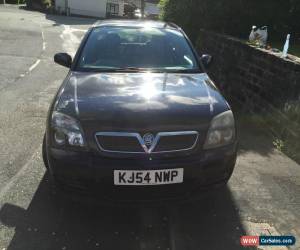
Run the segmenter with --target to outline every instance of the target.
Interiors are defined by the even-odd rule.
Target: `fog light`
[[[55,131],[54,136],[55,142],[59,145],[64,145],[65,143],[65,134],[63,132],[59,131]]]
[[[81,134],[82,133],[69,132],[68,135],[68,141],[70,145],[75,146],[84,146],[84,143],[83,138]]]

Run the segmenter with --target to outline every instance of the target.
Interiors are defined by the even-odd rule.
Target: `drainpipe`
[[[145,17],[144,14],[145,16],[145,0],[141,0],[141,11],[142,19],[146,18]]]
[[[65,12],[68,17],[70,14],[70,9],[68,5],[68,0],[65,0]]]

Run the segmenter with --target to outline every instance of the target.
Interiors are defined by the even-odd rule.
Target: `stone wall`
[[[289,140],[300,140],[300,59],[292,56],[288,59],[282,59],[280,55],[266,50],[253,47],[238,39],[206,31],[200,31],[197,45],[199,53],[206,53],[213,56],[213,62],[208,71],[213,80],[227,98],[229,102],[235,110],[240,111],[244,114],[254,114],[264,118],[264,122],[270,129],[276,137],[284,141]]]

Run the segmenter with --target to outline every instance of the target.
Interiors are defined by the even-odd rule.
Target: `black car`
[[[148,21],[127,21],[107,20],[94,25],[86,34],[74,58],[64,53],[55,54],[54,61],[70,69],[53,102],[49,111],[43,147],[44,161],[54,182],[57,186],[90,192],[101,191],[106,195],[122,194],[120,198],[126,198],[127,193],[138,193],[144,198],[152,196],[184,194],[193,190],[227,183],[233,172],[237,155],[236,129],[233,114],[228,104],[205,72],[204,68],[212,58],[208,55],[198,56],[186,35],[179,27],[171,23]]]

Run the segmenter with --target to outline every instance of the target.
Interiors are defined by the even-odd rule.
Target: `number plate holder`
[[[141,186],[154,185],[163,185],[172,184],[183,183],[184,168],[178,168],[177,169],[173,169],[151,170],[114,170],[114,185],[121,186],[131,185],[132,186],[138,186],[143,185]]]

